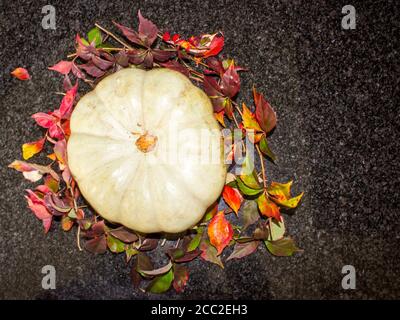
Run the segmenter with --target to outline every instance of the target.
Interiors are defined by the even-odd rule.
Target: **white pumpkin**
[[[143,233],[163,232],[176,233],[186,230],[196,224],[202,217],[207,209],[219,196],[225,183],[226,169],[223,159],[222,138],[218,123],[214,120],[212,105],[206,94],[191,83],[189,79],[180,73],[166,69],[155,69],[148,71],[135,68],[127,68],[110,75],[98,83],[95,89],[81,98],[71,116],[71,135],[68,142],[68,163],[72,174],[78,185],[83,196],[98,213],[106,219]]]

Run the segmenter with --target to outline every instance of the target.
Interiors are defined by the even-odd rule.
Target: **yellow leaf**
[[[22,145],[22,151],[24,160],[27,160],[32,157],[36,154],[40,152],[42,150],[45,140],[45,138],[44,138],[37,141],[26,143]]]
[[[249,110],[245,104],[244,102],[242,105],[243,110],[242,112],[243,126],[248,130],[262,131],[256,119],[254,114]]]
[[[304,193],[303,192],[297,196],[292,198],[290,189],[292,185],[292,181],[288,181],[290,182],[284,184],[275,182],[272,182],[270,188],[269,186],[268,192],[271,196],[271,199],[278,204],[288,208],[296,208],[302,197]]]

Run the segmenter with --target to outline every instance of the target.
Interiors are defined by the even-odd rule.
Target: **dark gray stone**
[[[2,1],[0,14],[1,42],[0,107],[1,181],[0,206],[0,298],[102,299],[154,299],[160,296],[149,295],[133,290],[128,275],[129,270],[122,257],[109,254],[94,257],[76,249],[74,233],[65,233],[58,229],[44,236],[39,221],[27,210],[22,191],[32,185],[7,167],[10,162],[21,157],[20,145],[41,135],[29,115],[39,111],[51,110],[58,105],[60,98],[53,93],[61,89],[60,76],[45,69],[73,51],[74,33],[88,31],[96,21],[111,29],[113,19],[125,24],[136,23],[136,13],[138,9],[160,27],[189,36],[194,33],[223,30],[226,38],[225,52],[251,70],[243,75],[243,92],[239,98],[250,102],[251,87],[254,83],[267,97],[276,110],[279,118],[278,127],[271,139],[271,146],[279,157],[278,166],[267,165],[269,178],[277,180],[295,179],[295,191],[305,191],[304,200],[294,215],[286,217],[288,229],[304,252],[289,258],[273,258],[263,247],[246,259],[228,262],[225,269],[200,261],[193,262],[188,288],[181,296],[171,292],[162,297],[174,299],[204,298],[249,299],[305,298],[318,299],[343,298],[347,299],[400,298],[399,266],[400,260],[399,190],[400,186],[399,167],[399,8],[395,1],[351,1],[357,11],[357,30],[341,30],[341,9],[347,2],[339,1],[106,1]],[[55,265],[57,272],[57,290],[46,291],[41,288],[41,267],[48,264]],[[41,7],[50,2],[57,10],[57,30],[42,30],[41,25]],[[357,290],[341,289],[342,265],[353,264],[357,271]],[[27,66],[32,76],[32,81],[22,82],[14,79],[8,74],[17,66]]]

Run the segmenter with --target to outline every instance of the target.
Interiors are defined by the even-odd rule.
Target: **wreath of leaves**
[[[23,160],[27,160],[44,150],[45,144],[49,144],[53,152],[46,155],[52,162],[46,166],[17,160],[8,166],[21,172],[25,178],[33,182],[42,182],[32,190],[28,189],[25,196],[29,208],[42,223],[46,234],[54,221],[60,221],[61,227],[65,232],[77,227],[77,246],[82,251],[81,240],[85,239],[83,247],[92,253],[101,254],[108,250],[114,253],[125,253],[126,262],[132,265],[131,277],[134,286],[153,293],[165,293],[171,286],[178,292],[183,291],[189,279],[188,263],[198,257],[223,268],[222,253],[226,247],[233,246],[233,251],[226,260],[238,259],[253,254],[262,242],[270,253],[277,256],[290,256],[299,250],[292,239],[285,235],[285,226],[281,212],[296,208],[303,194],[293,197],[290,192],[292,183],[267,182],[265,170],[265,159],[275,162],[275,156],[268,144],[268,138],[277,124],[276,114],[262,94],[253,88],[254,112],[243,102],[241,107],[235,99],[240,89],[239,72],[246,71],[232,59],[220,57],[224,44],[223,32],[193,36],[187,39],[178,34],[172,34],[167,31],[161,33],[155,24],[143,17],[139,10],[138,14],[139,24],[137,31],[114,22],[125,40],[99,25],[89,31],[86,39],[77,35],[75,39],[76,52],[48,69],[64,75],[63,87],[65,91],[58,109],[51,112],[40,112],[31,116],[39,127],[46,129],[43,137],[36,141],[25,143],[22,147]],[[228,179],[221,195],[228,209],[218,210],[218,201],[210,207],[198,225],[181,235],[171,246],[157,235],[142,235],[124,227],[110,224],[87,207],[69,170],[66,151],[67,142],[70,135],[70,116],[79,98],[78,85],[81,81],[92,87],[101,79],[114,72],[133,65],[143,69],[168,68],[183,73],[205,91],[212,101],[215,117],[222,126],[236,127],[242,130],[243,140],[247,137],[253,143],[261,164],[261,173],[254,170],[244,174],[246,167],[251,159],[246,155],[241,174],[228,173]],[[161,246],[168,258],[168,264],[155,268],[147,252],[155,250]],[[21,80],[27,80],[31,77],[25,68],[16,68],[11,75]],[[239,146],[234,143],[226,158],[232,159]],[[234,226],[226,216],[234,214],[233,220],[238,222]],[[76,80],[73,86],[71,77]]]

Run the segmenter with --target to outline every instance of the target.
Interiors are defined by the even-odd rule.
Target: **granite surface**
[[[264,92],[278,113],[279,123],[270,144],[279,156],[278,166],[268,165],[268,173],[272,179],[295,179],[295,191],[305,191],[304,201],[294,214],[287,217],[287,227],[304,252],[289,258],[274,258],[262,248],[248,258],[227,263],[225,269],[199,261],[193,263],[188,288],[181,296],[169,291],[164,297],[174,299],[238,298],[259,299],[387,299],[400,298],[399,147],[399,70],[399,7],[396,1],[350,1],[357,11],[356,30],[341,29],[342,9],[349,1],[217,1],[102,1],[10,1],[0,0],[1,53],[0,94],[0,168],[1,172],[0,213],[0,299],[155,299],[159,296],[145,294],[132,288],[123,258],[110,253],[95,257],[77,250],[73,234],[56,230],[46,235],[42,234],[40,224],[29,211],[23,198],[23,190],[31,185],[20,175],[6,167],[10,162],[21,157],[20,145],[40,135],[29,116],[35,112],[52,109],[59,103],[60,77],[45,69],[73,51],[74,33],[88,31],[96,21],[111,29],[113,19],[126,24],[136,24],[135,12],[139,9],[158,25],[188,36],[193,33],[223,30],[226,38],[225,52],[251,70],[243,76],[243,92],[240,99],[250,99],[250,89],[254,83]],[[44,291],[41,286],[41,267],[53,264],[57,271],[57,290]],[[356,290],[342,290],[342,267],[349,264],[356,268],[357,275]],[[56,30],[41,29],[42,7],[51,3],[56,9]],[[17,66],[27,66],[32,76],[32,81],[22,82],[10,77],[9,73]]]

